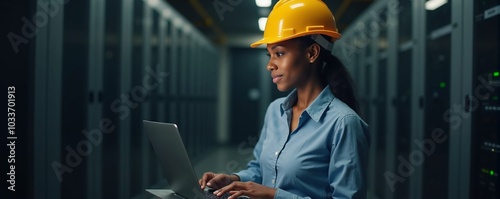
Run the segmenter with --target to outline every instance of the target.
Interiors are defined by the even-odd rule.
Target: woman
[[[339,60],[333,56],[326,45],[320,41],[326,39],[332,42],[340,38],[333,15],[326,5],[320,0],[281,0],[275,6],[269,15],[263,39],[252,44],[252,48],[266,43],[270,58],[267,68],[271,74],[272,80],[280,91],[294,89],[287,97],[278,99],[271,103],[266,113],[264,124],[259,140],[253,152],[255,159],[249,162],[247,169],[231,175],[206,172],[199,181],[203,190],[207,186],[217,190],[213,193],[219,196],[229,192],[232,199],[242,195],[253,198],[366,198],[366,169],[368,157],[369,137],[367,124],[357,114],[357,103],[354,96],[350,78],[346,70]]]

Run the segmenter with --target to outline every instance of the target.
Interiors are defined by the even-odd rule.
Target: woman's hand
[[[206,174],[205,172],[200,180],[199,178],[199,183],[201,187],[201,189],[205,189],[206,186],[216,190],[228,185],[233,182],[235,181],[239,181],[240,180],[238,176],[234,175],[222,174],[218,174],[210,172],[206,172]]]
[[[253,199],[255,198],[262,199],[273,199],[276,191],[276,189],[270,188],[254,182],[234,182],[226,186],[215,191],[214,192],[217,196],[221,196],[228,191],[232,195],[228,198],[230,199],[234,199],[240,196],[247,196]]]

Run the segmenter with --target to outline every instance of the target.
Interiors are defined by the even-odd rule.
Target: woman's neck
[[[302,110],[306,108],[312,103],[325,87],[326,86],[322,85],[320,81],[311,81],[311,82],[300,87],[297,87],[297,100],[294,106],[297,108],[302,109]]]

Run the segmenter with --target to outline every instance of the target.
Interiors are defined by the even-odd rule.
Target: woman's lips
[[[280,79],[281,81],[282,75],[277,75],[279,76],[274,76],[272,77],[273,83],[277,83]]]

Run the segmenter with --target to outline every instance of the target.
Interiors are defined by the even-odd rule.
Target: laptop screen
[[[187,153],[184,146],[177,127],[175,124],[149,121],[143,121],[144,127],[144,131],[147,135],[152,145],[157,158],[164,172],[171,189],[177,194],[187,198],[197,198],[199,197],[204,198],[195,173]]]

